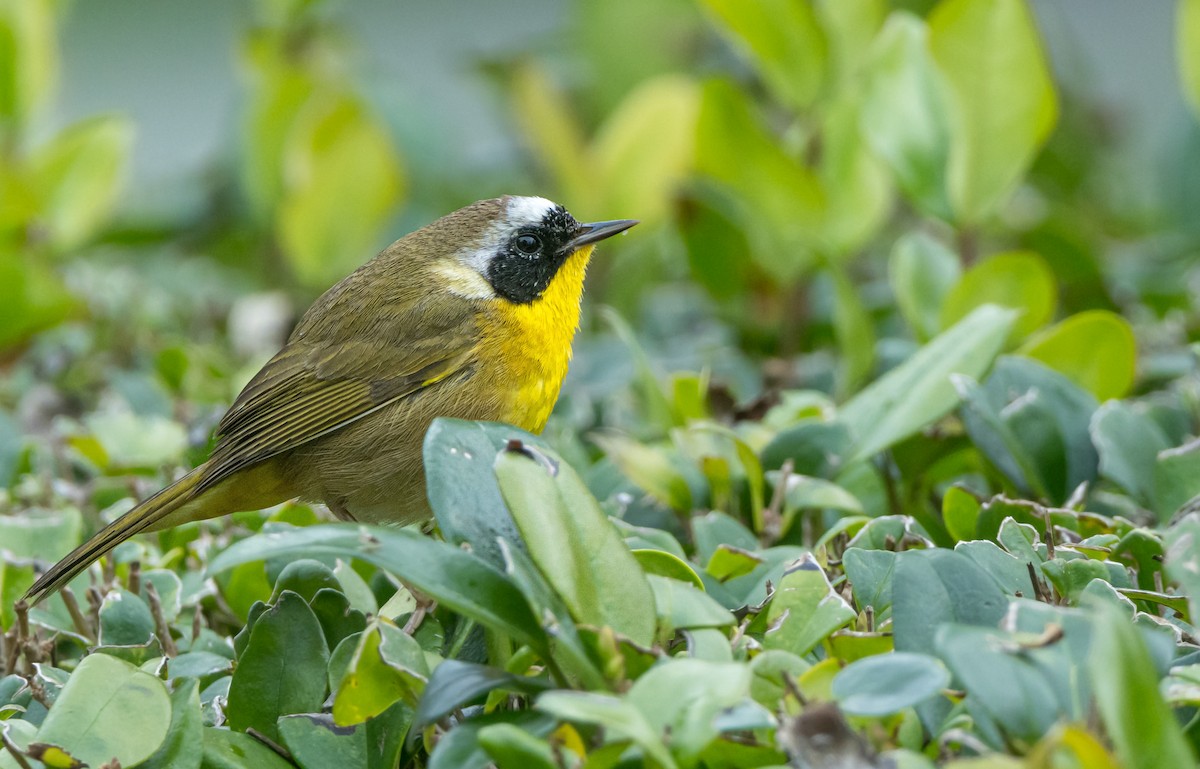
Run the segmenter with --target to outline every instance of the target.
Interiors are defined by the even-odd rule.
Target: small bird
[[[283,347],[244,388],[216,428],[216,446],[207,461],[104,528],[42,575],[25,596],[36,604],[131,536],[239,511],[261,509],[295,498],[324,503],[340,518],[353,521],[411,523],[429,517],[422,460],[423,437],[433,419],[440,416],[505,422],[540,433],[553,409],[571,357],[571,343],[578,326],[584,276],[595,243],[637,225],[636,219],[580,224],[561,206],[540,197],[507,196],[476,202],[403,237],[323,294],[306,312]]]

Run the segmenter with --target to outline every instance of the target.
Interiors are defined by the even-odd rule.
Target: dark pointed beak
[[[568,250],[573,251],[584,246],[598,242],[625,231],[638,224],[638,220],[613,220],[580,225],[576,235],[567,245]]]

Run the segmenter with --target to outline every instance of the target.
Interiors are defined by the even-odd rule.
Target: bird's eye
[[[526,255],[533,255],[538,253],[542,248],[542,241],[537,235],[526,233],[518,236],[515,242],[516,248],[522,253]]]

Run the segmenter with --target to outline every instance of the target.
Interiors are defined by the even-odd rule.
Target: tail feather
[[[202,480],[203,465],[138,505],[63,558],[37,580],[23,598],[33,606],[72,580],[92,563],[132,536],[153,527],[163,519],[197,497]]]

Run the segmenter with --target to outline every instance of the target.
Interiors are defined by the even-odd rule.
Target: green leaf
[[[36,739],[38,743],[60,747],[76,759],[97,767],[115,758],[124,766],[133,766],[149,758],[162,745],[171,722],[171,700],[161,680],[127,663],[105,654],[93,654],[84,658],[72,674],[39,728]]]
[[[667,632],[678,629],[713,627],[723,627],[735,624],[736,620],[733,614],[704,592],[691,583],[651,574],[648,578],[659,623]]]
[[[1194,441],[1182,446],[1160,452],[1155,467],[1155,511],[1160,522],[1166,522],[1177,512],[1200,494],[1200,441]]]
[[[846,513],[857,514],[864,514],[864,509],[860,500],[844,488],[833,482],[798,474],[788,475],[785,493],[785,511],[792,513],[804,510],[819,509],[831,509]]]
[[[1003,616],[1008,604],[1008,599],[993,580],[977,563],[958,552],[937,549],[933,550],[911,550],[897,554],[892,589],[893,604],[892,609],[896,651],[924,652],[931,648],[938,627],[950,622],[995,627]]]
[[[367,769],[366,727],[362,725],[348,726],[336,725],[331,714],[319,713],[305,713],[285,716],[279,719],[278,728],[283,743],[301,769],[325,769],[336,766],[340,769]]]
[[[1019,559],[989,540],[960,541],[953,550],[964,555],[981,567],[984,571],[1001,589],[1007,595],[1016,597],[1018,593],[1024,595],[1032,593],[1031,579],[1026,562]]]
[[[173,681],[178,679],[195,678],[203,685],[208,685],[218,677],[228,674],[232,671],[233,660],[228,657],[208,651],[201,650],[184,653],[170,659],[168,670],[168,680]]]
[[[85,418],[85,424],[91,434],[104,450],[105,469],[114,470],[137,468],[154,468],[179,462],[187,445],[186,430],[180,423],[162,416],[142,416],[129,411],[109,411],[94,413]]]
[[[202,754],[203,723],[199,694],[199,681],[192,679],[180,681],[170,696],[171,708],[171,719],[166,738],[153,756],[141,765],[142,769],[200,769]]]
[[[868,62],[864,99],[860,117],[863,132],[872,149],[888,164],[905,196],[922,212],[949,220],[952,215],[947,199],[946,178],[951,129],[947,123],[946,94],[928,49],[928,30],[923,20],[902,11],[893,11],[871,48]],[[924,337],[932,336],[935,330],[931,328]]]
[[[800,656],[807,654],[835,630],[846,625],[856,617],[856,613],[830,585],[826,575],[811,555],[806,555],[785,571],[770,601],[767,617],[768,628],[763,637],[763,646],[770,649],[781,649]]]
[[[841,357],[839,376],[839,392],[846,393],[854,392],[871,373],[875,360],[876,339],[871,317],[864,305],[857,289],[841,269],[831,268],[831,277],[834,283],[835,303],[833,317],[834,330]]]
[[[882,617],[884,613],[892,604],[892,587],[895,569],[897,553],[888,550],[866,549],[859,547],[850,547],[843,553],[843,565],[847,578],[851,584],[856,605],[862,608],[871,607],[877,617]]]
[[[1168,439],[1156,422],[1136,404],[1119,401],[1107,401],[1093,415],[1090,426],[1090,434],[1099,456],[1099,474],[1120,486],[1148,509],[1153,506],[1155,498],[1155,467],[1159,453],[1170,447]]]
[[[960,222],[973,225],[991,214],[1010,196],[1058,120],[1056,95],[1035,22],[1024,0],[942,0],[929,15],[930,49],[950,95],[952,139],[947,182],[950,200]]]
[[[631,552],[647,575],[657,575],[689,583],[701,590],[705,589],[703,581],[689,562],[672,553],[663,550],[651,549],[633,549]]]
[[[787,693],[788,689],[785,683],[785,676],[797,679],[811,668],[810,664],[798,656],[782,650],[774,649],[765,649],[751,660],[749,666],[752,676],[750,687],[751,697],[760,704],[769,707],[775,707]]]
[[[457,547],[428,538],[412,531],[380,526],[363,526],[327,524],[261,534],[236,543],[215,557],[209,564],[209,572],[215,574],[245,563],[279,557],[311,557],[356,558],[389,571],[445,606],[539,648],[544,648],[545,638],[523,595],[509,579],[481,560]]]
[[[697,121],[696,168],[701,175],[717,183],[727,194],[730,215],[738,220],[750,243],[753,259],[779,285],[788,285],[813,264],[814,237],[820,233],[825,211],[825,198],[821,183],[813,172],[787,154],[775,138],[763,125],[748,98],[731,84],[713,80],[704,86],[700,115]]]
[[[1185,99],[1196,114],[1200,116],[1200,0],[1180,0],[1177,6],[1176,33],[1176,50],[1180,80]]]
[[[1192,513],[1183,518],[1168,530],[1166,537],[1165,569],[1172,579],[1179,583],[1182,588],[1182,593],[1187,596],[1190,608],[1190,615],[1193,622],[1200,618],[1200,514]]]
[[[586,189],[596,190],[604,196],[600,201],[589,201],[597,210],[629,212],[648,226],[667,218],[677,188],[692,166],[700,92],[696,84],[682,75],[668,74],[643,82],[630,92],[607,118],[597,134],[586,159],[592,170],[592,182]]]
[[[521,542],[518,531],[500,493],[494,470],[495,458],[511,438],[540,447],[539,440],[527,432],[511,426],[494,423],[438,418],[433,421],[425,437],[423,453],[426,473],[428,498],[443,536],[453,544],[469,543],[473,552],[497,568],[502,568],[505,562],[496,541],[501,538],[511,543]]]
[[[547,741],[533,736],[513,724],[500,723],[490,725],[480,729],[478,736],[479,743],[496,763],[497,769],[558,769],[560,765],[556,758],[556,754]]]
[[[1100,401],[1121,397],[1128,393],[1134,383],[1137,355],[1136,342],[1131,325],[1122,317],[1106,310],[1089,310],[1069,317],[1029,339],[1019,350],[1019,354],[1037,360],[1058,371],[1081,387],[1088,390]]]
[[[689,764],[719,733],[714,722],[720,713],[746,699],[750,693],[751,674],[749,666],[740,663],[714,662],[691,658],[677,658],[661,662],[642,675],[633,685],[626,696],[627,701],[639,710],[656,734],[669,734],[671,751],[682,761]]]
[[[673,464],[665,450],[647,446],[632,438],[614,432],[593,434],[591,438],[617,466],[627,478],[659,502],[675,510],[690,511],[693,505],[691,491],[686,478]]]
[[[609,739],[629,739],[639,746],[647,756],[668,769],[673,769],[677,765],[648,719],[637,707],[630,702],[611,695],[590,692],[554,691],[540,696],[535,704],[536,709],[550,714],[562,720],[591,724],[603,727]]]
[[[0,516],[0,550],[16,558],[54,562],[69,553],[82,539],[82,516],[75,507],[63,506],[53,510],[38,508],[26,511],[22,514]]]
[[[285,181],[285,150],[290,135],[304,106],[314,95],[316,87],[310,78],[297,68],[282,66],[265,56],[260,59],[251,59],[254,80],[247,92],[238,166],[242,185],[251,214],[260,225],[269,223],[284,195]]]
[[[959,402],[950,378],[953,373],[980,379],[991,365],[1008,335],[1015,318],[1013,311],[986,304],[931,341],[908,359],[860,392],[840,409],[839,418],[850,430],[855,439],[855,447],[850,462],[870,457],[936,421],[956,407]]]
[[[203,727],[203,758],[202,769],[294,769],[293,765],[261,742],[246,734],[232,731],[224,728]]]
[[[940,242],[923,232],[917,231],[904,234],[894,245],[888,263],[888,277],[897,306],[917,338],[924,341],[936,335],[941,328],[940,315],[947,295],[960,280],[961,270],[958,257]]]
[[[985,303],[1013,309],[1019,313],[1010,334],[1010,340],[1022,339],[1043,326],[1053,315],[1057,301],[1057,288],[1053,272],[1041,257],[1031,252],[1009,252],[990,256],[974,265],[964,273],[959,281],[945,297],[941,310],[940,321],[943,328],[951,326]]]
[[[16,614],[14,606],[25,594],[35,581],[34,566],[29,562],[18,564],[6,556],[0,564],[0,632],[6,632],[11,629],[16,621]]]
[[[54,92],[59,66],[59,55],[56,37],[56,11],[61,7],[51,0],[21,0],[0,4],[0,38],[5,41],[0,47],[0,123],[18,127],[28,125],[36,108]]]
[[[447,659],[440,663],[434,670],[417,707],[413,722],[413,729],[419,729],[442,718],[457,709],[473,704],[485,695],[497,689],[532,694],[546,690],[550,685],[546,679],[515,675],[499,669],[454,659]]]
[[[822,143],[817,169],[826,197],[826,208],[820,232],[820,245],[827,256],[840,259],[856,253],[879,231],[891,212],[893,199],[889,175],[886,168],[870,147],[860,127],[861,99],[854,89],[842,92],[823,108],[819,129]],[[868,351],[874,351],[873,338],[868,344]]]
[[[1159,676],[1152,658],[1137,630],[1122,613],[1110,606],[1098,606],[1095,638],[1087,666],[1094,686],[1096,706],[1123,766],[1133,769],[1155,769],[1159,767],[1196,765],[1197,757],[1188,744],[1172,710],[1164,702],[1159,690]]]
[[[1031,360],[1014,357],[1001,357],[982,389],[965,378],[957,382],[965,403],[961,413],[969,436],[984,455],[1023,489],[1057,503],[1065,501],[1080,483],[1093,481],[1096,476],[1099,459],[1089,433],[1090,422],[1097,405],[1093,397],[1059,374]]]
[[[473,717],[457,725],[439,739],[428,761],[427,769],[487,769],[495,763],[479,740],[481,732],[498,724],[511,724],[536,738],[547,737],[557,725],[555,720],[545,714],[527,711],[509,712],[502,711]]]
[[[276,578],[272,593],[268,603],[276,603],[284,591],[292,591],[309,604],[321,589],[340,589],[340,584],[332,569],[320,561],[313,559],[298,559],[285,565]]]
[[[811,3],[786,0],[704,0],[704,4],[717,18],[722,31],[732,37],[737,44],[753,58],[767,85],[779,99],[794,108],[806,108],[816,99],[823,85],[827,63],[826,38]]]
[[[764,560],[755,553],[729,545],[721,544],[706,563],[705,569],[711,576],[719,581],[723,581],[750,573]]]
[[[231,681],[226,715],[230,726],[240,731],[253,728],[273,739],[278,739],[277,719],[284,714],[318,712],[326,697],[325,671],[329,655],[320,625],[310,608],[298,594],[286,590],[274,605],[258,617],[253,626],[245,652],[240,656]]]
[[[996,721],[1003,731],[1029,743],[1036,741],[1060,718],[1067,715],[1060,706],[1060,699],[1070,696],[1070,691],[1057,691],[1056,682],[1045,671],[1044,666],[1057,660],[1047,660],[1038,655],[1036,648],[1023,649],[1021,643],[1037,640],[1031,633],[1024,637],[991,628],[971,627],[952,623],[942,625],[931,635],[930,642],[964,688],[968,691],[971,702]]]
[[[35,182],[39,199],[39,218],[54,248],[60,251],[75,249],[93,237],[108,217],[116,201],[133,140],[133,123],[126,118],[118,116],[101,116],[87,119],[66,129],[30,157],[30,173]]]
[[[618,533],[577,475],[566,463],[543,455],[535,459],[527,446],[521,451],[506,451],[496,458],[496,474],[501,490],[535,564],[566,603],[576,621],[599,627],[608,626],[641,646],[650,644],[654,634],[653,596],[646,577]]]
[[[146,602],[138,596],[118,588],[107,593],[104,597],[99,614],[100,625],[99,641],[101,645],[114,646],[134,646],[147,643],[155,633],[155,621]]]
[[[284,150],[285,187],[276,222],[276,234],[295,273],[308,286],[325,286],[357,267],[378,243],[380,231],[404,192],[400,160],[384,127],[355,99],[343,96],[310,100],[292,127]]]
[[[34,333],[57,324],[69,316],[77,309],[78,301],[68,290],[57,273],[41,260],[7,249],[0,243],[0,349],[5,349],[24,340]]]
[[[951,681],[949,673],[937,659],[924,654],[895,652],[867,657],[853,662],[838,673],[833,680],[832,691],[842,709],[848,713],[861,716],[885,716],[919,704],[936,695],[949,686]]]
[[[726,545],[748,551],[753,551],[759,549],[759,542],[756,536],[739,521],[720,511],[711,511],[703,515],[693,518],[691,522],[693,539],[696,547],[696,553],[700,561],[705,562],[710,561],[721,546]]]
[[[416,707],[430,674],[423,650],[415,640],[388,621],[376,620],[359,637],[358,644],[347,671],[338,685],[334,697],[332,712],[334,723],[340,726],[359,724],[381,713],[398,701],[403,701],[411,707]]]
[[[958,541],[975,539],[977,522],[981,511],[981,503],[971,494],[962,488],[956,486],[948,489],[942,500],[942,516],[948,532]]]

